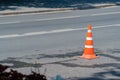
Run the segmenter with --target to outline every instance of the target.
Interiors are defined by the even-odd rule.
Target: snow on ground
[[[21,7],[15,6],[10,6],[6,7],[9,9],[1,10],[0,13],[1,14],[3,15],[8,14],[6,15],[11,14],[17,14],[30,13],[46,12],[55,11],[60,11],[64,10],[62,11],[67,10],[80,9],[80,10],[83,9],[99,8],[106,7],[116,7],[117,5],[113,3],[107,3],[103,4],[105,3],[96,4],[92,4],[88,3],[90,4],[87,3],[85,4],[74,4],[70,6],[72,7],[62,8],[46,8],[36,7],[38,8],[34,7],[23,7],[19,6]],[[11,9],[11,8],[15,8],[16,9]]]
[[[97,7],[102,6],[107,6],[112,5],[110,6],[115,6],[115,4],[111,3],[100,3],[102,4],[97,3],[99,4],[94,4],[92,5],[96,7],[99,6]]]
[[[9,6],[12,7],[17,7],[17,9],[15,10],[8,9],[1,11],[0,12],[0,13],[13,12],[22,12],[33,11],[37,11],[50,10],[56,10],[61,8],[41,8],[29,7],[21,7],[13,6]]]
[[[28,64],[23,64],[22,67],[17,68],[13,67],[13,69],[17,70],[22,73],[26,74],[30,74],[31,72],[31,70],[38,72],[39,72],[46,75],[48,79],[49,80],[53,77],[54,77],[59,74],[66,80],[107,80],[111,79],[115,80],[120,78],[120,50],[111,50],[101,51],[103,50],[96,51],[96,54],[100,57],[92,60],[88,60],[80,58],[78,57],[83,53],[77,48],[75,49],[68,49],[51,51],[47,51],[43,53],[43,52],[33,55],[28,55],[21,57],[17,57],[12,60],[17,61],[19,61],[34,64],[40,64],[33,67],[32,65],[27,67],[23,66]],[[18,64],[16,63],[15,65],[13,62],[14,66]]]

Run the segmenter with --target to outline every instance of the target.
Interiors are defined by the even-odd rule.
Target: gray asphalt
[[[68,29],[88,28],[87,27],[88,23],[93,25],[93,36],[95,49],[101,50],[114,49],[119,49],[120,47],[120,38],[119,33],[120,35],[119,29],[120,31],[120,26],[115,24],[119,24],[120,22],[120,7],[115,7],[113,8],[103,8],[99,9],[81,10],[71,11],[58,13],[38,14],[19,15],[11,16],[0,16],[0,57],[2,59],[9,57],[14,57],[26,55],[29,55],[37,53],[37,51],[43,51],[70,48],[75,48],[73,47],[80,48],[81,51],[84,47],[84,42],[86,34],[87,29],[79,30],[68,31],[51,33],[36,35],[15,37],[1,38],[1,36],[7,35],[9,36],[10,35],[17,34],[22,35],[26,33],[47,31],[49,32],[53,30]],[[100,27],[100,26],[104,26],[105,27]]]

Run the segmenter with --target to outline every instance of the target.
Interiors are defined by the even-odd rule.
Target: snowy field
[[[54,77],[59,74],[60,75],[66,80],[119,80],[120,78],[120,55],[120,51],[119,49],[109,50],[103,51],[95,49],[97,56],[98,54],[99,58],[91,60],[88,60],[80,58],[78,57],[83,53],[77,48],[71,48],[73,49],[55,50],[54,51],[50,50],[45,52],[39,52],[39,54],[30,55],[22,56],[24,57],[9,58],[5,60],[1,61],[0,62],[1,63],[8,64],[12,68],[19,71],[20,72],[26,74],[30,74],[32,70],[36,72],[39,72],[46,75],[48,80],[49,80],[53,77]]]

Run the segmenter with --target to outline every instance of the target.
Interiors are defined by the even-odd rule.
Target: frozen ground
[[[66,80],[119,80],[120,78],[120,50],[118,49],[113,49],[115,50],[110,49],[103,51],[95,49],[97,56],[98,54],[99,58],[91,60],[88,60],[79,58],[79,57],[82,53],[83,52],[78,49],[80,48],[74,48],[72,49],[56,50],[52,51],[52,50],[44,52],[38,52],[38,54],[30,55],[22,56],[24,57],[9,58],[2,61],[0,61],[0,63],[5,63],[14,64],[10,67],[21,72],[25,74],[29,74],[31,70],[31,69],[37,72],[39,72],[39,71],[47,76],[48,80],[50,80],[51,77],[55,77],[58,73],[59,74]]]

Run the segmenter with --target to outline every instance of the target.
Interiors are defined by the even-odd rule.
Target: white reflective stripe
[[[88,30],[88,32],[92,32],[92,30]]]
[[[93,48],[93,46],[87,45],[85,45],[85,48]]]
[[[87,37],[86,40],[92,40],[92,37]]]

